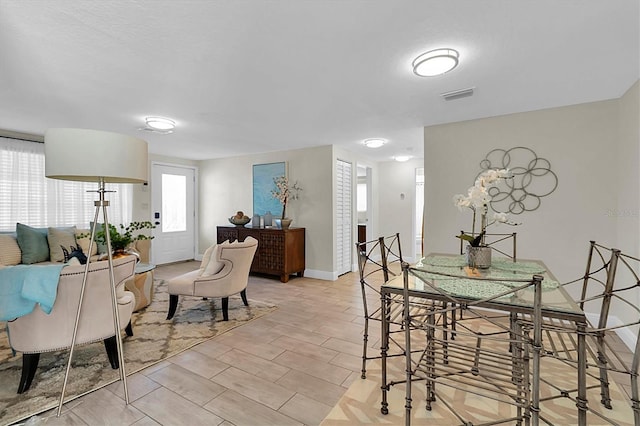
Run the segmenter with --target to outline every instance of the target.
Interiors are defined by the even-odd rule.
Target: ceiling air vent
[[[469,88],[463,89],[446,92],[441,94],[441,95],[445,100],[449,101],[459,99],[465,97],[472,96],[474,92],[475,87],[471,87]]]

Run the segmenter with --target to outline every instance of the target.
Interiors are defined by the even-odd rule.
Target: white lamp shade
[[[84,129],[62,128],[54,128],[46,131],[44,140],[45,152],[45,175],[49,178],[64,180],[95,182],[101,181],[115,183],[142,183],[148,180],[148,147],[146,141],[129,136],[110,132]]]

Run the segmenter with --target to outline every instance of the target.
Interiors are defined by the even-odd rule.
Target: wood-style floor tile
[[[82,398],[72,410],[80,418],[89,425],[103,424],[116,425],[129,425],[146,416],[132,405],[126,405],[124,401],[113,393],[105,388],[89,394]]]
[[[226,390],[223,386],[213,382],[202,376],[194,373],[178,365],[171,365],[150,375],[149,378],[170,390],[195,403],[201,406]]]
[[[127,386],[130,402],[134,401],[160,387],[160,384],[150,379],[146,376],[140,373],[135,374],[127,377]],[[118,380],[105,388],[109,390],[124,400],[123,382]]]
[[[279,411],[307,425],[315,425],[320,423],[327,415],[331,411],[332,406],[324,404],[300,394],[297,394],[287,402]]]
[[[272,345],[283,348],[285,348],[298,354],[324,362],[329,362],[339,353],[335,350],[308,343],[286,336],[281,336],[272,343]]]
[[[213,381],[244,396],[269,407],[275,410],[279,409],[282,405],[294,395],[294,393],[280,385],[273,383],[250,374],[237,368],[231,367],[211,379]]]
[[[169,361],[173,364],[178,365],[192,372],[208,379],[219,373],[229,367],[229,364],[217,360],[200,352],[193,350],[188,350],[178,355],[170,358]]]
[[[202,425],[210,425],[215,426],[221,424],[224,420],[213,413],[186,399],[180,395],[166,388],[162,387],[139,399],[132,404],[138,409],[157,422],[163,425],[183,426]]]
[[[228,390],[204,406],[204,408],[227,420],[231,424],[238,426],[271,425],[276,426],[297,425],[301,425],[301,423],[288,416],[259,403],[236,392]]]
[[[245,352],[234,349],[230,351],[226,352],[218,357],[218,360],[231,365],[246,372],[257,376],[269,381],[274,382],[291,370],[286,367]]]
[[[329,364],[307,356],[300,355],[291,351],[285,351],[283,354],[274,359],[274,362],[308,374],[315,377],[325,380],[331,383],[339,385],[347,378],[350,373],[349,370]]]
[[[299,394],[302,394],[314,400],[330,406],[335,405],[345,391],[343,387],[318,378],[297,370],[292,370],[276,382],[286,388]]]

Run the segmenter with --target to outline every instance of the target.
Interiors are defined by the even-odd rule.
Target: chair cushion
[[[22,253],[22,259],[21,263],[26,264],[30,264],[42,262],[49,260],[50,255],[49,246],[47,239],[47,228],[41,229],[35,228],[19,223],[16,226],[17,241]]]
[[[49,227],[47,237],[50,254],[50,258],[52,262],[64,262],[64,254],[62,248],[63,247],[70,252],[72,251],[71,246],[76,247],[77,244],[75,236],[76,230],[76,226],[71,227]]]
[[[13,235],[7,234],[0,234],[0,265],[10,266],[19,264],[21,261],[21,256],[22,256],[20,248],[16,239]]]

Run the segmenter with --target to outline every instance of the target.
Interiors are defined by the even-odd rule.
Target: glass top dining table
[[[542,275],[542,310],[543,316],[571,321],[586,322],[585,314],[564,288],[560,284],[542,261],[536,260],[519,260],[515,262],[509,258],[494,258],[489,269],[471,269],[466,266],[465,255],[430,254],[411,266],[412,272],[409,277],[409,293],[413,296],[428,296],[436,300],[446,301],[446,294],[472,301],[483,299],[491,299],[496,295],[508,291],[510,287],[522,286],[520,281],[531,279],[533,275]],[[522,291],[492,301],[489,307],[495,307],[512,312],[529,312],[533,305],[533,288],[528,288]],[[404,289],[403,276],[399,275],[382,285],[386,292],[399,294]],[[514,279],[513,283],[508,282],[510,278]],[[486,281],[476,279],[485,277]]]
[[[465,256],[459,255],[434,253],[428,255],[415,264],[410,266],[411,273],[407,274],[407,288],[409,297],[450,303],[452,297],[459,301],[472,303],[479,307],[494,309],[513,314],[532,314],[534,309],[534,286],[529,286],[513,293],[513,288],[521,287],[523,281],[532,279],[535,274],[543,278],[541,286],[541,317],[570,321],[576,325],[579,350],[577,380],[579,389],[577,398],[578,424],[586,424],[586,344],[582,332],[586,326],[586,317],[584,313],[543,262],[539,260],[514,260],[509,258],[494,258],[489,269],[474,269],[467,267]],[[404,293],[404,272],[381,285],[382,302],[392,294],[399,295]],[[383,394],[383,407],[385,407],[388,385],[385,371],[382,384]],[[383,314],[383,347],[388,346],[385,330],[390,330]],[[383,364],[386,358],[383,350]],[[503,297],[498,296],[504,293]]]

